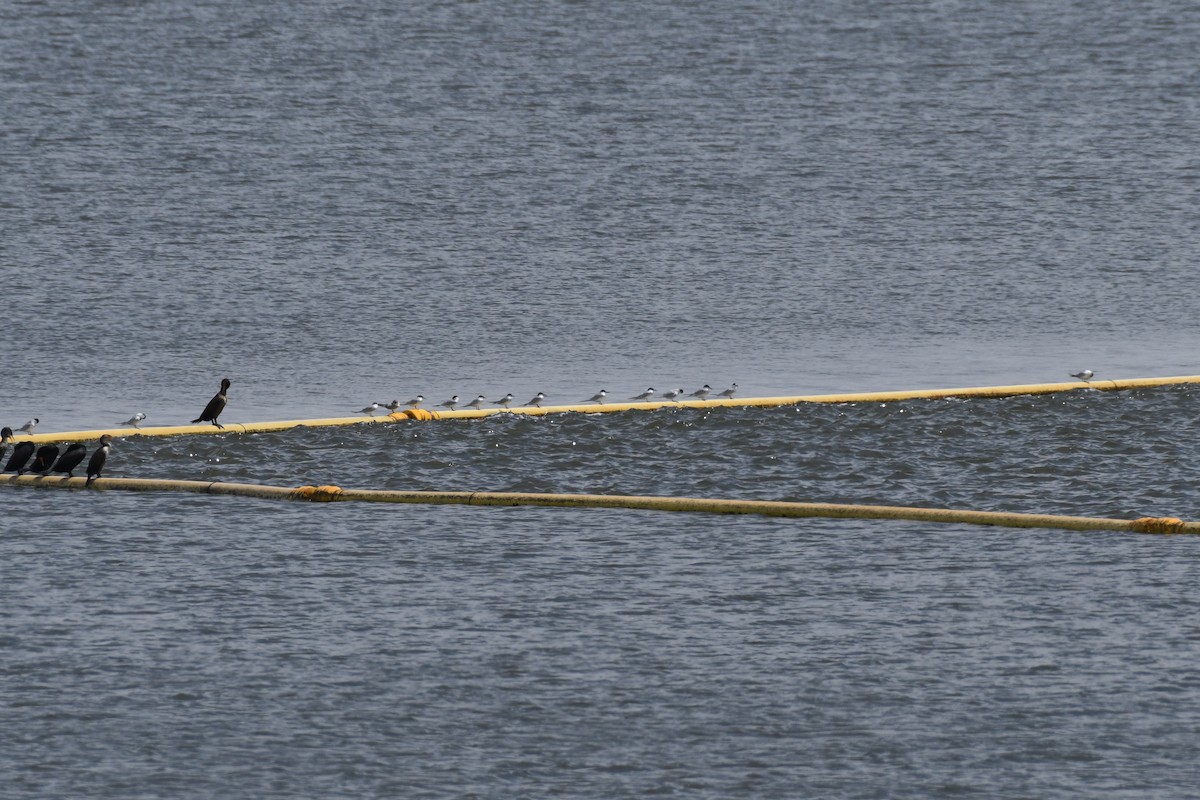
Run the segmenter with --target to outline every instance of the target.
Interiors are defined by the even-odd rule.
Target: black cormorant
[[[73,477],[73,471],[83,460],[86,454],[86,446],[80,443],[74,443],[67,447],[54,465],[52,471],[66,474],[68,478]]]
[[[52,467],[59,454],[59,449],[57,445],[47,444],[37,449],[36,454],[27,471],[38,473],[43,475],[49,471]]]
[[[227,392],[231,384],[230,379],[226,378],[221,381],[221,386],[220,390],[209,402],[200,416],[196,419],[192,420],[193,424],[206,421],[212,422],[219,430],[224,428],[217,420],[219,416],[225,408],[227,400]]]
[[[24,470],[22,469],[32,456],[35,450],[34,442],[24,441],[15,446],[6,466],[4,472],[16,472],[21,475]]]

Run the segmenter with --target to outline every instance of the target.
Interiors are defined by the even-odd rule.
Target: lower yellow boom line
[[[359,502],[491,506],[532,506],[570,508],[596,508],[750,515],[796,518],[876,519],[965,524],[1023,528],[1045,528],[1084,531],[1105,530],[1165,534],[1200,534],[1200,522],[1187,522],[1174,518],[1145,517],[1133,520],[1054,515],[889,506],[651,496],[493,492],[462,492],[355,490],[331,486],[280,487],[256,484],[154,479],[97,478],[92,484],[92,489],[143,492],[181,492],[315,502]],[[83,490],[88,485],[85,478],[0,475],[0,485]]]

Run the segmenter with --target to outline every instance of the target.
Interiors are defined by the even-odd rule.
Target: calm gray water
[[[1085,366],[1109,378],[1200,373],[1197,363],[1200,9],[1181,0],[1039,4],[526,2],[0,2],[0,267],[6,336],[0,412],[6,425],[39,416],[44,431],[107,427],[143,410],[155,425],[190,421],[227,375],[234,381],[225,422],[345,415],[375,400],[547,394],[553,403],[736,381],[750,395],[1056,381]],[[1199,545],[1190,539],[872,522],[730,518],[611,511],[302,505],[231,498],[3,489],[0,504],[0,798],[43,798],[1190,797],[1200,785]],[[1200,388],[1026,398],[449,422],[117,443],[109,475],[392,488],[602,492],[924,505],[1085,515],[1198,517]]]

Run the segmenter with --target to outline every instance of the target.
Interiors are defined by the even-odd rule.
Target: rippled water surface
[[[1197,9],[1188,3],[898,4],[467,2],[80,3],[0,2],[0,254],[7,336],[0,404],[4,425],[39,417],[42,432],[108,427],[142,410],[152,424],[186,424],[228,376],[234,381],[223,422],[343,416],[375,400],[547,394],[553,403],[738,382],[744,396],[1054,381],[1087,366],[1103,378],[1197,374]],[[0,798],[83,797],[700,797],[1187,797],[1199,786],[1198,545],[1186,538],[847,520],[786,520],[601,510],[290,503],[225,497],[0,489]],[[1120,517],[1168,515],[1197,520],[1199,389],[1185,387],[1008,398],[521,417],[118,441],[107,475],[363,488],[616,493],[907,505]]]

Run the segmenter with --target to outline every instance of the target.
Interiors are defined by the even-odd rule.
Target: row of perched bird
[[[64,473],[69,479],[82,462],[87,453],[86,445],[78,443],[70,444],[61,454],[58,446],[49,443],[37,449],[33,442],[25,441],[15,445],[12,453],[4,467],[4,472],[15,472],[20,475],[30,472],[42,475],[52,472]],[[98,448],[92,455],[87,466],[87,487],[102,474],[112,443],[112,437],[106,434],[101,437]],[[4,427],[0,432],[0,459],[1,461],[15,432],[9,427]]]
[[[435,406],[454,410],[460,407],[477,409],[489,404],[510,409],[515,397],[509,392],[504,397],[489,401],[482,393],[469,402],[461,403],[459,394]],[[371,415],[381,412],[394,412],[402,408],[418,408],[426,401],[422,394],[402,403],[395,399],[389,403],[375,402],[361,409],[359,413]],[[678,402],[684,395],[685,390],[681,388],[658,393],[652,386],[645,391],[628,399],[632,401],[652,401],[657,396],[665,400]],[[711,387],[707,384],[685,397],[702,401],[709,399],[712,392]],[[604,404],[609,396],[607,390],[602,390],[581,403],[596,404]],[[733,399],[738,391],[738,384],[734,383],[728,388],[716,394],[714,398]],[[546,398],[545,393],[539,392],[523,407],[540,407]]]
[[[502,398],[489,401],[482,393],[468,403],[461,403],[459,394],[435,406],[454,410],[459,407],[477,409],[488,404],[508,408],[513,404],[514,396],[509,392]],[[375,402],[361,409],[359,413],[371,415],[380,412],[395,412],[403,407],[414,408],[420,407],[426,401],[422,394],[402,403],[394,399],[389,403]],[[710,395],[718,399],[733,399],[739,390],[738,383],[733,383],[730,387],[714,395],[710,385],[706,384],[699,389],[687,395],[686,398],[702,401],[709,399]],[[684,394],[685,390],[680,388],[659,393],[652,386],[645,391],[627,399],[631,401],[647,402],[659,397],[665,400],[677,402]],[[603,389],[582,403],[604,404],[608,397],[608,392]],[[528,402],[523,405],[526,407],[540,407],[546,396],[540,391]],[[1084,370],[1070,375],[1085,382],[1090,381],[1094,374],[1091,370]]]

